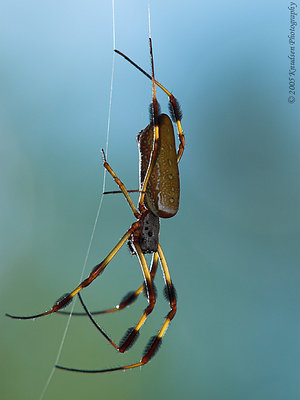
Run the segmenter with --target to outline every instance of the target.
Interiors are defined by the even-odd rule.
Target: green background
[[[299,74],[297,78],[296,104],[288,104],[289,2],[285,1],[151,1],[153,47],[157,79],[177,96],[182,106],[186,148],[181,164],[181,204],[178,216],[161,222],[161,241],[178,295],[178,313],[164,338],[162,348],[148,366],[123,373],[87,375],[56,371],[44,399],[130,399],[295,400],[300,398],[300,330],[299,177],[300,167]],[[45,311],[60,296],[74,287],[79,279],[102,190],[103,178],[100,149],[105,147],[112,59],[112,17],[110,1],[2,0],[1,6],[1,210],[0,322],[1,326],[0,399],[27,400],[38,399],[53,365],[66,323],[66,317],[56,315],[33,321],[15,321],[4,317],[5,312],[27,315]],[[151,100],[151,82],[122,59],[116,55],[108,160],[130,190],[138,187],[138,157],[135,135],[148,124],[148,106]],[[159,272],[157,307],[143,328],[140,339],[128,353],[120,356],[96,331],[87,319],[72,318],[60,360],[63,365],[85,368],[108,368],[138,361],[149,338],[158,331],[169,307],[162,294],[163,283]],[[117,305],[122,296],[139,285],[142,277],[137,261],[124,246],[103,275],[82,293],[91,310]],[[116,46],[149,71],[147,2],[116,0]],[[105,196],[91,251],[86,273],[107,254],[134,220],[122,195]],[[137,321],[146,303],[142,296],[131,309],[99,318],[102,327],[118,342],[126,330]],[[158,90],[162,110],[167,110],[167,98]],[[111,178],[107,177],[107,191],[117,188]]]

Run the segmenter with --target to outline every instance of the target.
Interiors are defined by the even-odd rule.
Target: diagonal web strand
[[[51,370],[47,380],[40,395],[39,400],[43,400],[44,397],[49,386],[55,371],[55,365],[58,364],[69,327],[73,311],[76,303],[77,297],[76,297],[73,302],[71,309],[70,314],[67,320],[66,326],[59,346],[54,364]],[[102,193],[91,234],[87,250],[85,259],[83,265],[79,282],[80,283],[83,279],[93,240],[100,213],[102,206],[105,189],[106,177],[106,169],[104,169],[103,176],[103,186]],[[109,102],[108,117],[106,137],[106,154],[108,154],[111,113],[113,88],[114,76],[115,52],[113,51],[112,68],[111,75],[110,93]],[[113,49],[115,49],[115,11],[114,0],[112,0],[112,23]]]

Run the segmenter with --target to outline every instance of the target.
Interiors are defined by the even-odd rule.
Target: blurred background
[[[300,223],[299,206],[300,196],[299,75],[295,104],[288,104],[289,2],[259,1],[154,1],[150,3],[156,77],[180,100],[184,116],[182,122],[186,137],[186,149],[181,162],[181,207],[176,217],[161,222],[161,241],[178,295],[178,313],[164,338],[162,348],[148,366],[123,373],[88,375],[56,371],[45,395],[44,400],[66,398],[155,399],[255,400],[294,400],[300,398],[300,260],[299,243]],[[100,149],[105,148],[112,63],[112,7],[110,1],[1,0],[1,41],[1,257],[0,276],[1,372],[0,399],[29,400],[38,399],[53,366],[66,324],[66,317],[55,315],[32,321],[19,321],[5,318],[4,313],[30,315],[49,309],[58,297],[76,286],[81,273],[102,190],[103,178]],[[120,57],[116,55],[108,160],[129,189],[138,188],[138,155],[135,135],[149,123],[148,108],[151,98],[151,82]],[[157,333],[169,308],[162,294],[163,284],[160,271],[157,277],[158,296],[157,307],[147,321],[135,346],[125,355],[118,354],[85,318],[72,318],[59,363],[66,366],[91,369],[108,368],[138,361],[150,336]],[[82,295],[91,310],[114,306],[129,291],[139,287],[142,275],[137,261],[124,246],[102,275]],[[115,1],[116,46],[149,72],[147,1]],[[122,195],[105,196],[85,275],[104,258],[135,219]],[[130,309],[97,318],[99,322],[117,343],[128,328],[136,323],[147,301],[142,296]],[[158,89],[162,111],[167,110],[167,97]],[[116,190],[115,182],[107,175],[106,190]]]

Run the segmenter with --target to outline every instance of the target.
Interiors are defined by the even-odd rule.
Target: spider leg
[[[129,369],[144,365],[149,362],[151,358],[155,355],[158,350],[161,343],[162,338],[166,332],[167,328],[174,317],[176,313],[177,308],[176,295],[175,289],[172,283],[170,275],[164,255],[160,245],[158,245],[158,252],[161,266],[166,286],[165,289],[165,294],[169,302],[171,310],[167,315],[163,324],[160,330],[157,335],[152,337],[149,341],[142,358],[139,363],[129,365],[124,367],[114,368],[110,370],[112,371]],[[108,372],[109,370],[105,370]]]
[[[158,252],[161,266],[166,286],[165,287],[165,295],[169,303],[171,310],[167,315],[165,319],[165,321],[162,327],[157,336],[158,340],[159,338],[160,340],[165,333],[171,321],[174,317],[176,313],[177,309],[176,291],[172,283],[172,282],[167,264],[166,260],[160,245],[158,245]]]
[[[152,280],[145,257],[138,242],[138,238],[134,238],[133,245],[136,251],[136,253],[140,263],[144,277],[145,285],[146,292],[149,305],[145,309],[141,317],[135,327],[129,328],[123,338],[121,339],[119,351],[123,353],[132,346],[134,342],[138,337],[139,331],[145,322],[147,318],[152,311],[155,305],[155,296],[153,284]]]
[[[139,219],[141,215],[140,214],[137,210],[132,201],[125,186],[122,182],[117,176],[110,166],[107,162],[103,148],[101,151],[102,153],[103,161],[103,165],[105,169],[109,172],[117,184],[124,195],[136,218]]]
[[[132,225],[120,240],[103,261],[94,267],[92,271],[87,278],[80,283],[72,292],[65,294],[60,298],[57,301],[52,307],[51,309],[43,313],[38,314],[30,316],[17,316],[9,314],[5,315],[9,317],[15,319],[33,319],[41,317],[47,315],[51,314],[66,306],[80,290],[90,285],[93,280],[98,277],[101,272],[105,269],[108,264],[121,248],[124,244],[129,238],[137,229],[140,223],[136,222],[132,224]]]
[[[78,295],[81,304],[85,311],[85,313],[80,313],[79,315],[87,315],[93,324],[98,330],[113,346],[116,349],[121,352],[123,352],[134,343],[134,338],[133,338],[123,351],[121,351],[121,345],[120,347],[114,343],[111,339],[103,330],[93,317],[92,313],[89,311],[84,302],[79,292]],[[157,270],[158,258],[158,254],[156,251],[153,256],[151,274],[150,274],[152,279],[154,278],[156,270]],[[144,284],[143,283],[138,290],[140,290],[139,293],[143,290],[144,286]],[[129,328],[131,329],[127,331],[126,339],[128,335],[128,331],[132,333],[133,328]],[[114,311],[115,311],[119,309],[115,308]]]
[[[111,194],[124,193],[120,190],[116,191],[107,191],[103,192],[104,195]],[[134,189],[136,190],[127,190],[128,193],[138,193],[141,191],[138,189]]]
[[[121,341],[119,346],[116,346],[115,344],[105,333],[94,320],[92,316],[82,302],[84,308],[92,322],[101,333],[118,351],[122,353],[132,346],[134,342],[137,338],[140,329],[153,309],[155,304],[155,297],[151,277],[146,261],[139,244],[135,240],[133,244],[134,245],[144,276],[147,294],[149,305],[144,311],[142,316],[138,322],[135,327],[129,329],[124,337]],[[70,368],[57,365],[56,364],[56,368],[65,370],[81,372],[89,372],[91,371]],[[142,364],[143,358],[140,363],[131,366],[125,367],[120,367],[114,370],[133,368]],[[100,372],[105,372],[101,370]]]
[[[81,304],[86,313],[86,314],[90,319],[91,321],[98,330],[104,337],[105,339],[109,341],[109,342],[115,349],[119,350],[118,346],[114,343],[111,339],[97,323],[92,316],[84,303],[81,295],[79,291],[78,293],[78,297]]]
[[[141,360],[137,363],[124,366],[106,369],[96,370],[88,370],[65,367],[56,364],[56,368],[73,372],[92,373],[101,373],[118,371],[130,369],[142,366],[149,362],[158,350],[161,343],[162,338],[166,331],[171,321],[174,317],[177,309],[175,289],[174,289],[164,255],[160,245],[158,245],[158,252],[163,273],[166,284],[166,294],[168,298],[171,310],[167,315],[163,324],[160,330],[157,335],[151,338],[146,348],[143,356]]]
[[[140,195],[139,202],[139,209],[141,212],[145,210],[144,203],[144,199],[148,183],[154,166],[157,158],[158,153],[159,139],[159,125],[158,121],[159,111],[159,105],[156,96],[155,81],[154,70],[154,66],[152,46],[152,41],[149,37],[150,55],[151,59],[152,75],[152,86],[153,84],[152,93],[152,105],[153,122],[152,120],[154,134],[153,147],[150,158],[146,174],[143,182],[142,191]]]
[[[169,107],[170,113],[174,122],[176,123],[178,136],[180,142],[177,153],[177,163],[179,163],[184,150],[185,144],[185,140],[181,124],[182,114],[178,100],[167,90],[164,86],[154,79],[155,84],[161,88],[169,97]],[[152,76],[145,71],[138,65],[127,56],[118,50],[115,49],[114,51],[125,59],[141,72],[152,81]]]
[[[86,312],[73,312],[71,316],[92,316],[110,313],[122,310],[133,303],[144,290],[145,288],[145,283],[142,283],[139,288],[134,291],[129,292],[119,303],[118,305],[110,309],[103,310],[99,311],[87,312],[86,307],[83,303],[82,297],[81,299],[81,303]],[[152,281],[154,280],[157,271],[158,261],[158,254],[156,251],[153,255],[152,263],[150,273]],[[66,311],[59,311],[56,313],[63,315],[70,315],[70,313]]]

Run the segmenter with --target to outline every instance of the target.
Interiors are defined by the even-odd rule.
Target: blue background
[[[100,375],[80,375],[56,370],[44,400],[63,398],[157,399],[254,400],[295,400],[300,398],[300,273],[299,235],[300,167],[299,74],[297,78],[296,104],[288,104],[289,2],[285,1],[151,1],[153,47],[157,79],[177,96],[182,106],[186,148],[181,164],[181,211],[172,219],[161,222],[161,241],[178,295],[178,313],[164,338],[162,348],[148,366],[123,373]],[[112,14],[110,1],[1,0],[1,151],[1,264],[0,268],[1,380],[0,399],[38,399],[54,363],[66,322],[66,317],[56,315],[34,321],[14,321],[4,317],[5,312],[26,315],[46,310],[64,293],[76,286],[80,275],[102,190],[103,178],[100,149],[105,146],[112,60]],[[151,82],[122,59],[116,55],[108,160],[129,189],[136,189],[138,184],[138,155],[135,136],[148,124],[148,106],[151,100]],[[159,272],[157,283],[159,295],[156,309],[143,327],[140,339],[128,353],[120,355],[99,335],[87,319],[72,318],[60,360],[60,364],[83,368],[108,368],[138,361],[149,338],[157,332],[169,307],[162,294],[163,283]],[[101,309],[117,304],[122,296],[139,285],[142,278],[139,265],[124,246],[101,277],[82,293],[90,309]],[[149,71],[147,2],[116,0],[116,46]],[[122,195],[105,196],[93,243],[86,273],[107,254],[135,219]],[[143,297],[131,309],[99,318],[102,327],[118,342],[126,330],[137,321],[146,303]],[[167,98],[158,90],[162,110],[167,110]],[[114,182],[107,176],[107,191],[116,189]]]

